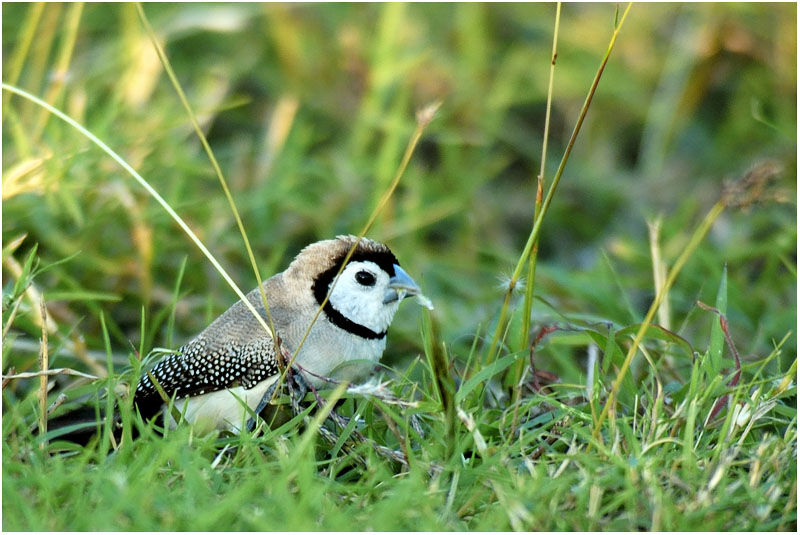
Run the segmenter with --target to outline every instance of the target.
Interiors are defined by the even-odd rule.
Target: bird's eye
[[[375,276],[371,273],[363,270],[356,273],[355,278],[358,283],[364,286],[372,286],[375,284],[376,280]]]

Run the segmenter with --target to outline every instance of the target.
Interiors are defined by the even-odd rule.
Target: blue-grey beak
[[[416,295],[420,295],[421,291],[419,287],[415,282],[399,265],[394,264],[395,275],[390,278],[389,283],[389,288],[386,292],[383,299],[384,305],[395,301],[399,301],[408,296]]]

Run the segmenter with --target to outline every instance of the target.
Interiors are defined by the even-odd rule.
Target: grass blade
[[[722,328],[722,322],[715,317],[712,317],[712,323],[708,357],[705,361],[709,367],[707,372],[711,377],[719,374],[723,367],[723,352],[724,334]],[[727,265],[724,265],[716,298],[715,307],[721,319],[727,312]]]

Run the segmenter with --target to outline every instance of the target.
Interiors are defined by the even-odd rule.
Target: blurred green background
[[[282,270],[304,244],[343,233],[358,233],[393,176],[415,124],[414,110],[440,99],[443,106],[426,132],[394,197],[369,235],[387,242],[437,306],[445,340],[456,358],[464,358],[475,336],[489,335],[502,303],[503,289],[530,231],[543,131],[555,7],[551,4],[145,4],[145,10],[228,178],[264,277]],[[537,273],[534,327],[578,317],[628,324],[640,321],[654,294],[647,222],[662,216],[661,253],[671,265],[697,223],[720,195],[724,181],[739,178],[755,164],[770,159],[783,166],[777,180],[753,207],[725,212],[682,273],[670,296],[669,327],[703,349],[714,317],[694,306],[697,299],[713,304],[724,264],[729,272],[728,315],[734,340],[746,361],[761,358],[796,325],[796,4],[635,4],[617,42],[543,228]],[[234,302],[235,295],[158,205],[115,163],[70,127],[25,100],[3,92],[3,272],[5,297],[34,243],[44,264],[75,256],[36,278],[54,323],[51,339],[67,350],[52,356],[51,366],[86,367],[71,356],[78,346],[101,351],[100,314],[108,321],[115,355],[139,346],[141,309],[146,311],[145,347],[178,346]],[[3,81],[28,90],[67,112],[117,151],[152,184],[187,221],[245,291],[256,285],[243,244],[214,172],[131,4],[3,4]],[[561,17],[546,182],[551,181],[615,24],[615,4],[566,4]],[[39,329],[33,303],[24,301],[3,348],[3,369],[35,370]],[[418,310],[406,304],[391,331],[385,362],[398,367],[421,353]],[[578,382],[584,347],[548,352],[547,369]],[[186,267],[174,316],[174,340],[169,319],[174,289],[183,261]],[[783,348],[782,370],[795,359],[795,334]],[[26,238],[13,253],[6,248],[22,235]]]

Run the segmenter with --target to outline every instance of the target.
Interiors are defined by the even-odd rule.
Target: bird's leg
[[[294,369],[290,369],[287,375],[287,384],[289,391],[292,404],[292,408],[295,415],[300,414],[299,401],[302,400],[308,390],[309,386],[300,373],[295,373]],[[257,417],[264,410],[271,400],[280,381],[276,380],[273,384],[269,386],[265,393],[262,397],[254,411]],[[250,417],[247,422],[246,427],[250,433],[254,430],[256,421],[254,417]]]
[[[289,368],[287,375],[287,385],[289,392],[293,412],[296,417],[301,411],[299,403],[302,401],[309,389],[309,384],[302,375],[302,373],[293,368]]]
[[[332,420],[334,424],[338,424],[343,430],[348,423],[350,419],[341,416],[334,409],[329,412],[328,419]],[[319,379],[321,379],[328,383],[335,384],[339,384],[339,381],[323,376],[316,374],[297,365],[297,366],[303,373],[307,373]],[[319,406],[323,406],[325,404],[316,389],[312,384],[308,383],[309,390],[311,391]]]
[[[418,417],[417,414],[411,414],[409,420],[412,427],[418,434],[420,437],[424,438],[425,434]]]
[[[365,443],[371,446],[375,452],[382,456],[401,464],[407,469],[409,465],[406,455],[400,451],[396,451],[384,446],[379,445],[367,437],[357,430],[353,429],[350,434],[356,442]],[[337,426],[343,431],[351,420],[339,415],[335,408],[332,408],[327,418],[333,422],[334,428]],[[334,432],[329,430],[324,427],[320,427],[320,432],[330,443],[334,444],[339,441],[339,436]],[[348,445],[346,440],[342,445],[343,450],[352,454],[361,465],[366,466],[366,460],[359,455],[355,454],[354,449]],[[317,392],[313,385],[309,385],[317,401],[319,406],[323,406],[323,401]]]
[[[254,411],[255,416],[248,419],[246,426],[248,432],[252,432],[254,430],[256,421],[255,418],[259,416],[269,403],[278,385],[279,381],[276,379],[268,388]]]
[[[300,414],[299,402],[310,389],[320,407],[324,406],[324,402],[312,384],[307,382],[299,370],[290,369],[287,375],[287,383],[295,415]],[[371,446],[375,452],[384,457],[399,463],[408,469],[409,465],[405,454],[401,451],[397,451],[387,447],[379,445],[354,428],[350,435],[358,442],[365,443]],[[329,413],[328,418],[336,426],[343,430],[351,420],[338,414],[334,408]],[[339,441],[339,437],[336,433],[321,426],[318,432],[331,444],[335,444]],[[341,445],[343,450],[353,455],[357,462],[363,466],[367,466],[365,459],[355,453],[354,449],[345,442]],[[295,387],[299,389],[298,393],[294,391]]]

